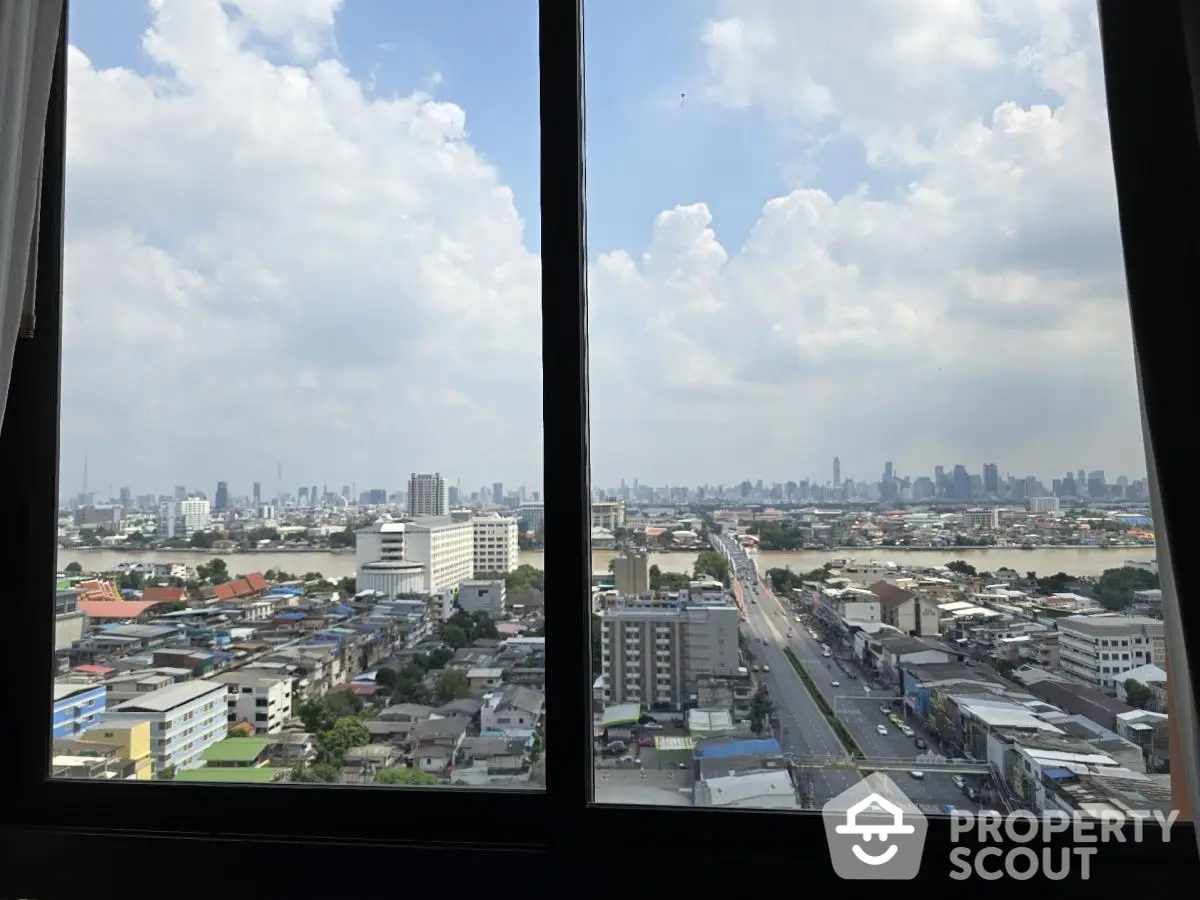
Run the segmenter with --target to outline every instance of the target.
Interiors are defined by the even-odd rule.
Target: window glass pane
[[[733,0],[701,4],[596,3],[587,8],[593,525],[596,797],[598,801],[815,811],[872,772],[886,772],[920,811],[1080,808],[1083,802],[1166,813],[1171,807],[1162,610],[1116,210],[1094,3],[959,4]]]
[[[308,782],[533,789],[544,786],[541,487],[536,6],[375,2],[276,3],[161,0],[152,3],[74,4],[69,65],[68,191],[53,774],[69,777],[252,783]]]

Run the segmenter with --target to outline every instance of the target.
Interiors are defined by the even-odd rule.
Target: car
[[[757,605],[757,600],[753,598],[751,598],[751,600],[752,604]]]
[[[881,736],[888,736],[888,731],[886,727],[882,725],[878,725],[876,728],[876,732]]]
[[[800,616],[794,616],[794,621],[798,623],[802,623],[802,620]]]
[[[888,717],[892,724],[898,726],[903,725],[903,721],[896,713],[891,713]]]
[[[914,737],[914,730],[906,725],[902,725],[898,727],[900,732],[906,737]]]
[[[881,713],[886,716],[891,716],[891,709],[889,705],[885,704],[882,704],[878,707]]]
[[[965,787],[966,783],[964,778],[960,775],[954,775],[951,780],[955,787],[961,790]]]
[[[917,770],[912,770],[908,773],[912,779],[919,780],[924,780],[924,772]]]
[[[771,668],[767,665],[763,665],[762,668],[762,672],[765,673],[769,673]]]
[[[840,687],[840,682],[836,680],[832,680],[834,681],[831,681],[831,686],[836,688]]]
[[[858,677],[854,671],[847,671],[846,674],[849,679],[854,680]]]
[[[964,795],[972,802],[978,802],[980,795],[979,789],[969,786],[963,789]]]
[[[641,726],[646,730],[654,731],[663,730],[664,726],[656,722],[651,722]]]
[[[789,640],[794,638],[794,634],[790,629],[786,634],[786,636]]]
[[[916,737],[914,743],[917,749],[924,751],[928,749],[928,744],[924,739],[920,737]]]
[[[830,651],[823,651],[822,655],[824,658],[828,658],[832,655]]]
[[[760,671],[760,667],[756,664],[752,666],[752,671],[756,673]]]

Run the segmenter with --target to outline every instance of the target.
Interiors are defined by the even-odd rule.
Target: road
[[[769,665],[771,672],[765,676],[780,719],[780,728],[788,730],[783,742],[787,751],[800,756],[839,756],[846,752],[782,651],[789,646],[809,674],[815,686],[868,758],[914,758],[913,770],[920,770],[915,758],[920,752],[913,738],[905,737],[878,708],[885,697],[881,690],[865,689],[862,678],[851,679],[830,659],[824,658],[820,645],[769,590],[759,582],[755,564],[739,548],[731,547],[736,577],[741,580],[746,598],[747,630],[757,662]],[[921,780],[891,773],[910,800],[928,811],[939,810],[946,804],[975,811],[978,805],[970,802],[947,774],[925,772]],[[830,798],[850,786],[859,776],[853,772],[826,768],[813,782],[819,794],[823,788]],[[880,736],[876,727],[882,725],[887,733]]]

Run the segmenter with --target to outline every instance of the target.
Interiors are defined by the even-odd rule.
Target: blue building
[[[56,683],[54,689],[52,724],[52,738],[71,738],[98,724],[105,710],[107,688],[103,685]]]

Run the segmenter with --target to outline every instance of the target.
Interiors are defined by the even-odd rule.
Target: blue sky
[[[722,240],[731,248],[739,246],[760,214],[764,202],[787,189],[780,166],[781,147],[775,132],[757,113],[719,111],[701,101],[705,61],[699,32],[716,5],[709,0],[607,0],[590,6],[587,24],[589,199],[589,240],[594,254],[622,247],[637,255],[647,244],[655,215],[676,205],[707,202]],[[405,93],[423,87],[434,72],[443,78],[433,93],[465,108],[472,142],[499,168],[527,224],[526,245],[536,250],[538,230],[537,8],[531,0],[504,2],[399,3],[392,0],[351,0],[337,16],[337,54],[361,82],[370,83],[382,94]],[[107,0],[102,4],[76,4],[72,9],[71,38],[99,67],[122,66],[146,75],[155,69],[142,52],[139,38],[151,21],[145,0]],[[823,155],[822,185],[835,194],[852,189],[860,178],[861,149],[844,143],[831,146]]]

